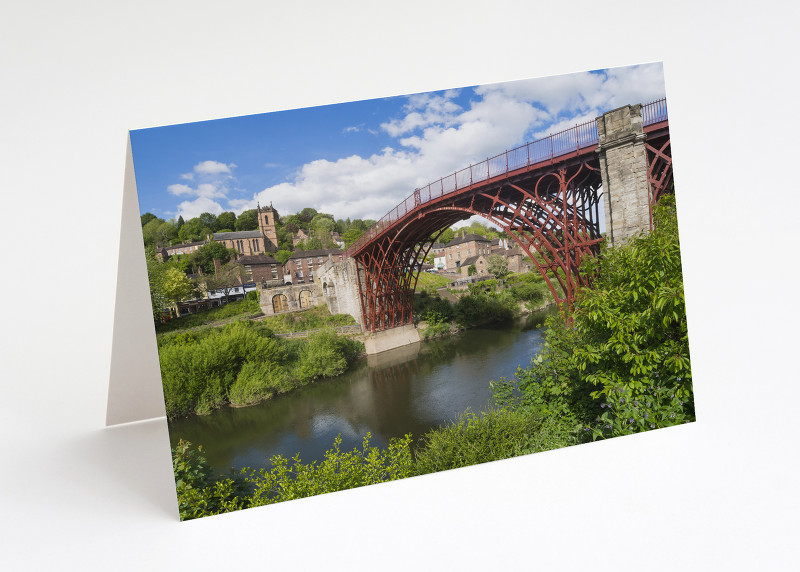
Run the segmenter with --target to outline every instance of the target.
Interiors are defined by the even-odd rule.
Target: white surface
[[[796,9],[767,1],[758,4],[677,2],[439,3],[409,1],[382,8],[375,2],[278,3],[144,2],[7,2],[0,20],[0,186],[4,227],[2,359],[0,563],[5,570],[73,570],[210,569],[248,564],[268,569],[294,569],[767,570],[793,569],[798,514],[796,416],[799,393],[796,372],[796,218],[800,207],[793,172],[798,152]],[[177,522],[165,421],[104,429],[127,130],[137,128],[629,64],[664,60],[680,216],[698,422],[692,425],[447,473],[184,523]],[[14,277],[37,276],[21,298]]]

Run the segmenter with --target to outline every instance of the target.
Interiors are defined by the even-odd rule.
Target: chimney
[[[213,260],[214,266],[215,274],[216,276],[219,272],[221,268],[221,263],[219,258],[214,258]]]

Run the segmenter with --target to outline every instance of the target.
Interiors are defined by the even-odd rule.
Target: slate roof
[[[464,243],[473,241],[490,243],[491,241],[486,238],[476,234],[468,234],[465,236],[460,235],[456,237],[451,241],[447,245],[448,247],[458,245]]]
[[[197,245],[198,246],[202,245],[206,242],[204,241],[195,241],[197,242],[184,243],[170,246],[166,246],[162,248],[171,249],[175,249]]]
[[[476,255],[467,258],[462,261],[461,262],[461,267],[468,266],[475,263],[478,259],[482,257],[482,255]]]
[[[311,257],[316,257],[323,256],[327,258],[328,254],[337,255],[342,254],[342,250],[336,249],[332,249],[328,250],[324,249],[318,249],[314,250],[297,250],[289,259],[299,259]]]
[[[240,239],[263,238],[262,232],[258,230],[254,230],[250,231],[241,231],[229,232],[213,233],[213,239],[219,241],[225,240]]]
[[[242,265],[274,264],[280,264],[277,260],[270,256],[260,254],[256,255],[251,255],[241,256],[235,261]]]

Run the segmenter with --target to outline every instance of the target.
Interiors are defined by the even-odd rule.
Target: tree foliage
[[[597,438],[613,436],[678,424],[694,419],[694,410],[678,231],[673,195],[662,198],[654,214],[655,230],[632,239],[624,247],[604,248],[600,259],[584,270],[597,277],[592,287],[578,292],[572,326],[551,320],[544,350],[528,372],[522,372],[523,388],[530,398],[558,409],[567,410]]]
[[[236,231],[258,230],[259,227],[258,222],[258,215],[256,209],[250,209],[242,212],[237,218],[234,225]]]
[[[507,260],[503,256],[496,254],[490,254],[487,259],[487,271],[500,279],[504,278],[509,272]]]

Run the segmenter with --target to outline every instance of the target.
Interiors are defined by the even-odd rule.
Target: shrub
[[[341,374],[347,369],[348,364],[363,348],[363,344],[345,337],[337,336],[333,330],[324,330],[309,337],[308,341],[301,349],[299,362],[295,368],[294,373],[297,378],[304,382],[312,381],[320,377],[329,377]]]
[[[566,410],[586,425],[595,438],[616,436],[695,420],[677,222],[673,196],[665,196],[655,210],[653,231],[631,239],[625,246],[603,249],[600,260],[590,264],[586,272],[597,277],[591,287],[578,293],[571,327],[554,320],[550,322],[542,355],[535,359],[530,370],[521,373],[521,385],[529,400],[552,410]]]
[[[229,399],[231,404],[241,406],[255,404],[271,397],[275,394],[287,392],[294,387],[283,368],[279,364],[272,362],[246,362],[242,367],[229,391]]]
[[[416,451],[416,471],[421,474],[457,468],[575,444],[577,441],[571,432],[553,418],[547,418],[531,409],[499,409],[480,414],[468,411],[460,415],[457,421],[450,425],[433,430],[423,435],[421,447]]]

